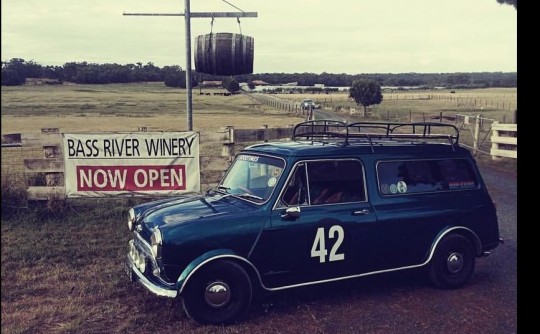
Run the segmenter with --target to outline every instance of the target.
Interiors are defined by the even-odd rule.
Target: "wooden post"
[[[480,126],[480,116],[479,113],[476,117],[475,132],[474,130],[473,146],[474,152],[476,155],[478,148],[478,142]]]
[[[220,128],[220,132],[224,133],[225,134],[225,138],[223,142],[222,152],[221,156],[225,157],[229,157],[231,161],[234,157],[235,153],[234,145],[234,127],[232,126],[224,126]]]
[[[60,151],[57,146],[44,145],[43,148],[44,158],[49,159],[60,158]],[[59,173],[52,173],[46,172],[48,173],[44,173],[45,177],[46,186],[52,187],[53,186],[58,186],[60,182],[61,176]],[[47,134],[51,133],[55,134],[59,134],[59,128],[42,128],[40,132]]]
[[[24,136],[22,141],[24,146],[32,147],[39,146],[43,149],[43,158],[39,159],[24,159],[25,171],[31,173],[42,173],[44,177],[44,184],[32,184],[27,187],[27,199],[40,201],[46,200],[48,204],[54,203],[59,205],[63,205],[62,201],[65,199],[64,186],[63,182],[64,174],[64,169],[62,157],[61,139],[61,135],[58,128],[41,128],[41,135]]]
[[[264,131],[264,142],[268,142],[268,131]],[[261,125],[260,128],[263,129],[268,129],[268,125]]]
[[[499,145],[497,142],[493,141],[492,140],[491,151],[491,159],[495,161],[502,160],[502,158],[497,156],[494,154],[493,153],[497,151],[499,149]],[[498,137],[499,135],[499,131],[495,129],[499,122],[495,121],[494,121],[492,125],[493,129],[493,135],[494,137]]]

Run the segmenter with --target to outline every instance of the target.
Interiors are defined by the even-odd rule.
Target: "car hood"
[[[144,209],[141,213],[143,229],[151,231],[156,227],[165,225],[180,224],[190,221],[196,221],[227,214],[228,215],[237,213],[241,211],[245,212],[257,209],[257,205],[248,202],[230,195],[218,194],[213,195],[202,195],[186,196],[171,200],[146,203],[144,204]]]

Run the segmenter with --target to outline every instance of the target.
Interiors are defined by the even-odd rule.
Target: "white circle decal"
[[[400,193],[405,193],[407,190],[407,184],[403,181],[399,181],[397,184],[397,191]]]

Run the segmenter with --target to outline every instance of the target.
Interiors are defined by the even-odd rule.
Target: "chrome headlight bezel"
[[[128,212],[128,229],[131,231],[133,231],[135,226],[135,222],[136,218],[135,211],[132,207]]]
[[[151,250],[152,256],[156,259],[160,258],[161,256],[161,252],[163,241],[162,234],[159,228],[157,227],[156,227],[153,232],[150,239],[151,243]]]

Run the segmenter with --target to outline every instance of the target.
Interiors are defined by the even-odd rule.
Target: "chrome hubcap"
[[[228,303],[231,298],[231,294],[229,286],[223,282],[212,282],[206,287],[205,291],[205,295],[204,297],[207,304],[212,307],[217,308],[221,307]]]
[[[462,269],[464,265],[464,261],[463,256],[461,253],[453,252],[448,256],[447,261],[447,268],[450,273],[454,274],[459,273]]]

